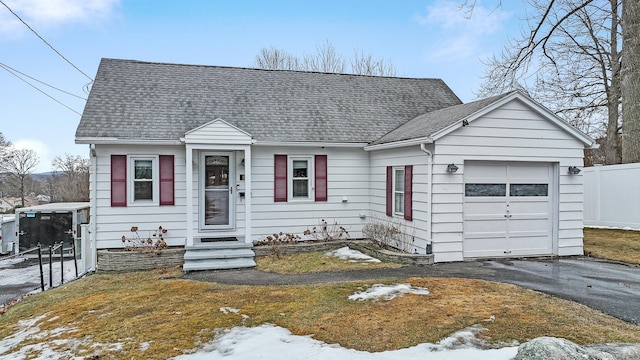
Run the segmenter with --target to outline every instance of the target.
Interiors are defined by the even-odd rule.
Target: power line
[[[80,69],[64,56],[50,44],[32,28],[17,14],[6,4],[1,0],[0,3],[3,5],[18,19],[30,30],[47,45],[56,53],[69,64],[87,78],[91,81],[93,81],[93,79]]]
[[[25,80],[7,68],[4,64],[0,64],[0,67],[27,84],[46,96],[78,115],[82,116],[83,115],[55,98],[47,93],[36,86]]]
[[[19,74],[37,82],[56,90],[68,95],[75,97],[82,100],[87,100],[86,98],[79,96],[61,89],[54,86],[46,83],[20,71],[5,64],[0,62],[0,67],[11,70],[11,71]]]

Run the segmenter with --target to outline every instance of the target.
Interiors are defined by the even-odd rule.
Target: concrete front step
[[[254,252],[250,249],[210,249],[194,251],[195,250],[188,249],[185,253],[184,259],[187,260],[214,259],[220,259],[239,258],[248,257],[252,258],[255,256]]]
[[[219,242],[201,243],[186,247],[185,250],[183,271],[214,270],[253,267],[257,266],[254,260],[255,255],[252,249],[253,245],[234,241],[228,242]]]
[[[211,260],[185,261],[183,266],[183,270],[188,272],[191,271],[212,270],[216,270],[233,269],[255,267],[256,265],[255,261],[251,258],[235,258],[233,259],[221,259]]]

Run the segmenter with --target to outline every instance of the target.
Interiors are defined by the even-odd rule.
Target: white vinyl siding
[[[185,136],[185,142],[190,143],[215,144],[219,145],[226,144],[232,145],[243,144],[251,144],[251,136],[245,132],[232,126],[221,119],[217,119],[200,127],[188,132]]]
[[[554,163],[559,170],[559,187],[556,191],[558,207],[555,211],[553,222],[554,240],[554,251],[559,255],[582,255],[582,175],[569,175],[566,169],[570,166],[582,166],[584,148],[582,143],[540,115],[518,100],[513,100],[479,118],[436,141],[434,150],[433,205],[433,234],[435,262],[463,260],[463,231],[464,165],[465,161],[500,161]],[[460,168],[457,173],[446,173],[446,166],[452,162]]]
[[[92,158],[96,163],[95,186],[93,174],[91,178],[91,195],[96,194],[91,203],[95,202],[96,210],[91,213],[91,222],[95,223],[96,231],[91,235],[95,237],[98,249],[111,248],[122,248],[121,236],[130,236],[130,230],[131,226],[138,226],[140,235],[145,237],[160,226],[169,230],[163,237],[170,246],[183,246],[186,235],[186,210],[185,153],[184,146],[126,146],[96,145],[96,158]],[[111,207],[111,155],[127,155],[128,159],[149,158],[149,154],[157,154],[174,155],[175,205],[171,206],[160,206],[156,203],[138,203],[124,207]],[[131,183],[133,174],[128,164],[127,173],[127,182]],[[127,198],[132,199],[132,190],[127,188]],[[155,167],[159,165],[156,160]]]
[[[253,147],[252,156],[252,231],[254,240],[259,240],[270,234],[282,232],[301,235],[305,229],[317,226],[322,219],[331,224],[336,221],[347,229],[352,238],[361,237],[361,230],[367,219],[359,216],[366,215],[369,207],[369,169],[368,154],[363,149],[341,148],[313,148],[258,146]],[[302,201],[274,202],[274,154],[286,154],[291,165],[291,160],[302,157],[312,159],[314,155],[327,155],[328,198],[326,202]],[[313,200],[313,188],[309,193]],[[308,175],[313,180],[313,171]],[[289,168],[289,178],[291,173]]]
[[[428,157],[417,145],[409,147],[383,150],[370,151],[371,177],[370,185],[371,189],[369,220],[387,221],[391,224],[399,225],[416,238],[413,244],[414,250],[421,254],[425,254],[428,235],[429,198],[427,181],[428,177]],[[403,220],[402,214],[395,214],[395,200],[394,204],[394,216],[389,218],[386,214],[386,172],[387,166],[393,166],[395,179],[395,170],[403,169],[407,165],[413,165],[412,209],[413,207],[412,221]]]

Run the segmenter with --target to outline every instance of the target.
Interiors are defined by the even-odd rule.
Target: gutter
[[[433,191],[433,153],[426,148],[427,143],[421,143],[420,148],[427,156],[427,169],[428,173],[427,176],[428,198],[429,206],[428,205],[427,232],[427,245],[432,245],[432,223],[433,215],[432,217]]]
[[[97,234],[97,218],[96,220],[97,212],[97,160],[95,144],[90,144],[90,164],[91,168],[90,175],[90,186],[92,183],[90,199],[90,220],[89,235],[91,240],[93,255],[93,271],[97,271],[97,242],[96,238]],[[84,270],[88,272],[89,268]]]
[[[373,145],[367,145],[364,149],[365,151],[369,151],[389,149],[408,146],[417,145],[419,144],[422,148],[422,144],[433,143],[433,137],[422,137],[416,139],[404,140],[386,143]]]

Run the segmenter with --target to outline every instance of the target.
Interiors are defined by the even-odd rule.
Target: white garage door
[[[552,254],[553,208],[553,165],[544,163],[488,162],[465,162],[464,173],[465,184],[464,209],[464,257],[502,257]]]

